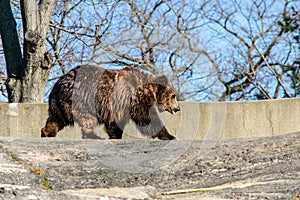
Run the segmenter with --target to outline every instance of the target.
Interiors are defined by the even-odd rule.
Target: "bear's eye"
[[[170,97],[173,99],[177,98],[176,97],[176,95],[174,94]]]

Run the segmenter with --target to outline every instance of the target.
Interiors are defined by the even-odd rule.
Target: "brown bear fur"
[[[96,128],[97,124],[103,124],[110,139],[121,139],[124,127],[128,123],[130,119],[135,123],[139,131],[145,136],[167,140],[176,138],[169,134],[159,117],[157,110],[160,112],[167,111],[173,114],[180,110],[174,91],[170,82],[165,75],[156,77],[143,73],[136,69],[132,68],[127,68],[120,70],[107,70],[99,67],[87,65],[82,65],[73,69],[59,79],[54,86],[49,97],[49,107],[48,111],[49,115],[45,126],[41,131],[41,137],[55,137],[58,131],[69,125],[74,125],[74,122],[78,123],[82,131],[82,138],[99,138],[96,134]]]

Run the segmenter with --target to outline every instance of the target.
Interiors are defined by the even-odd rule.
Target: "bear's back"
[[[115,113],[118,113],[117,116],[121,117],[128,113],[128,107],[133,94],[139,86],[149,83],[153,81],[153,76],[144,73],[136,69],[130,67],[118,70],[111,70],[91,65],[81,65],[74,68],[60,78],[55,84],[49,97],[49,109],[55,109],[57,113],[59,110],[64,111],[63,115],[68,116],[68,121],[73,117],[71,113],[88,113],[94,116],[99,115],[97,116],[105,121],[110,121],[116,118]]]
[[[108,121],[119,120],[129,115],[129,108],[131,101],[132,96],[139,86],[143,85],[152,81],[152,77],[133,68],[125,68],[118,70],[105,70],[102,76],[99,80],[98,85],[96,91],[96,98],[95,96],[96,104],[96,110],[99,117],[104,121]]]

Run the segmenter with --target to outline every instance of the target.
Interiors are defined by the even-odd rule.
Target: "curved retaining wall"
[[[181,111],[173,115],[166,113],[162,113],[162,118],[170,132],[175,135],[180,139],[217,139],[255,137],[273,136],[300,131],[300,98],[287,99],[256,101],[224,102],[202,102],[198,103],[192,102],[181,102]],[[23,137],[40,137],[40,129],[44,126],[47,116],[47,104],[14,104],[0,103],[0,136]],[[66,128],[57,135],[61,138],[69,138],[76,139],[82,137],[77,126]],[[125,129],[125,133],[124,138],[131,138],[142,137],[131,122]],[[99,134],[103,137],[107,137],[101,127],[99,127]]]

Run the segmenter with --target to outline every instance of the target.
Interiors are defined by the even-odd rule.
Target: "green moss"
[[[217,190],[211,189],[193,189],[189,190],[187,189],[185,190],[180,190],[168,192],[162,193],[165,195],[177,195],[184,194],[199,193],[204,193],[213,192]]]
[[[300,194],[296,194],[298,195],[293,195],[292,198],[294,200],[300,200]]]
[[[6,150],[1,146],[0,145],[0,150],[7,154],[8,156],[12,158],[15,162],[25,166],[29,168],[31,172],[39,176],[41,179],[42,184],[44,189],[48,190],[52,190],[52,186],[47,180],[44,176],[45,172],[45,169],[42,167],[36,166],[29,162],[24,161],[22,160],[16,155],[13,152]]]
[[[45,177],[42,178],[42,183],[44,187],[45,190],[52,190],[53,188],[51,184],[45,179]]]

